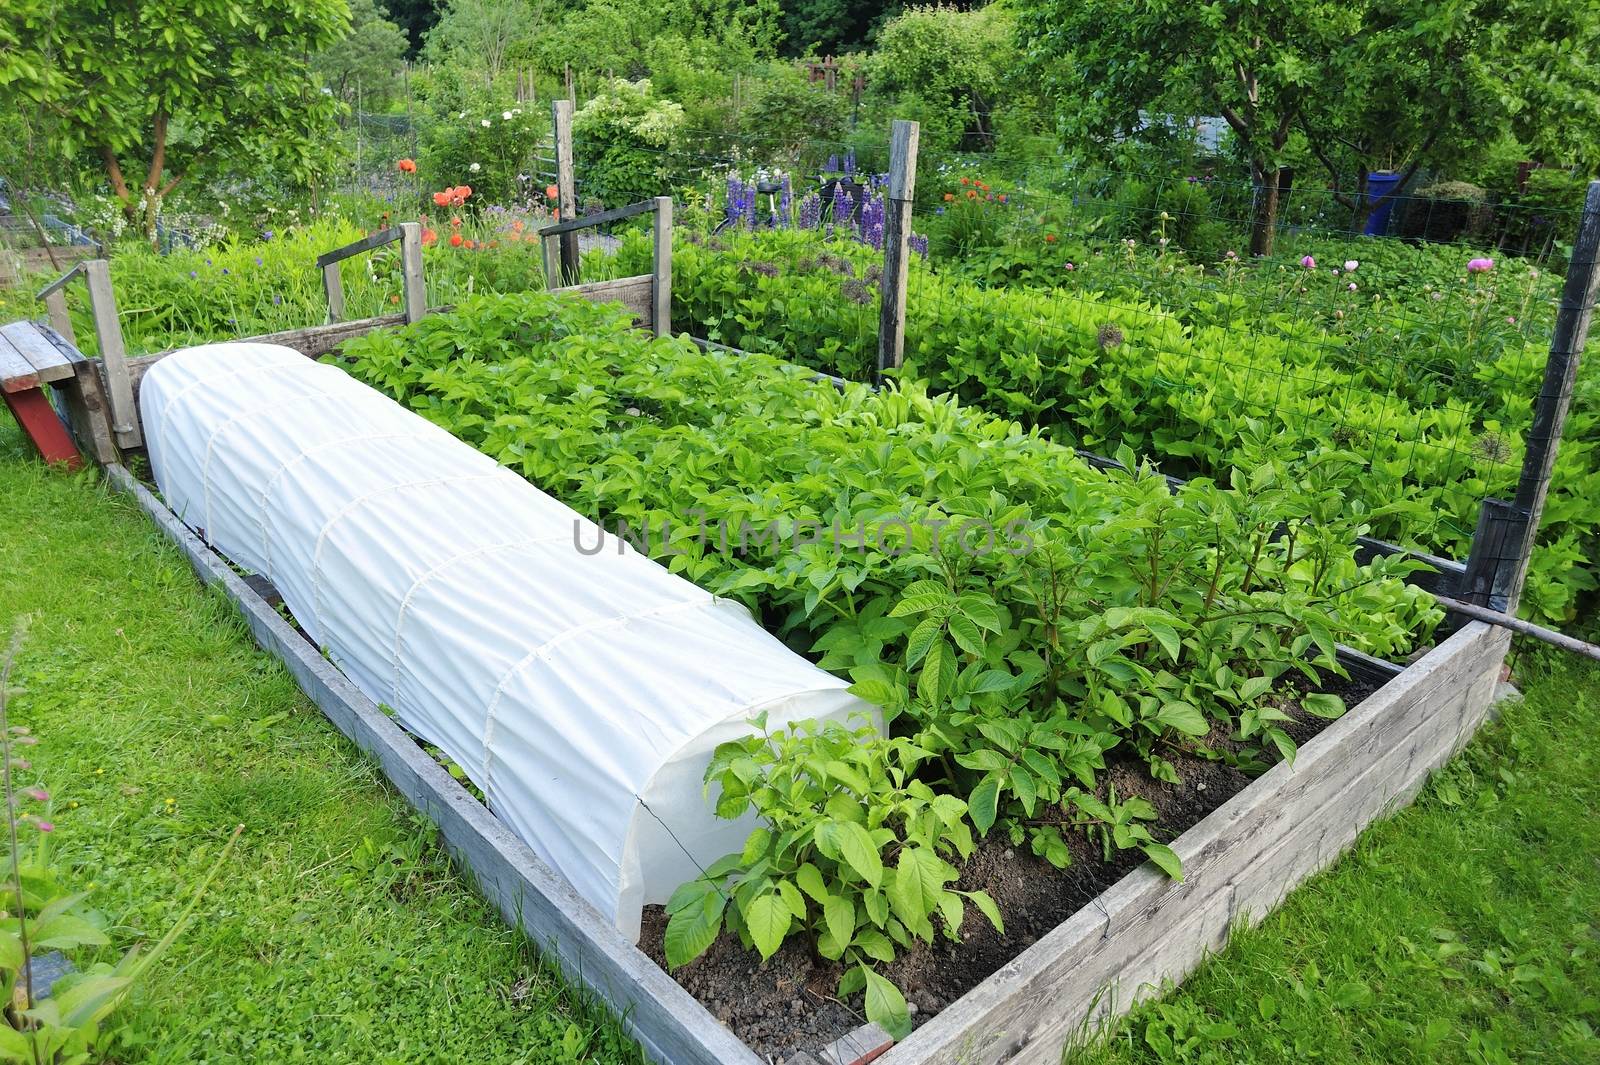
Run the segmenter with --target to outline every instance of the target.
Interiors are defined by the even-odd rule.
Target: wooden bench
[[[78,372],[74,363],[83,359],[65,345],[52,338],[32,322],[20,321],[0,326],[0,395],[40,455],[48,462],[64,462],[71,470],[80,467],[81,457],[71,434],[51,403],[44,387],[52,383],[74,378]]]

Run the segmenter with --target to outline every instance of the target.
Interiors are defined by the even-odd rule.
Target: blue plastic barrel
[[[1367,176],[1367,194],[1369,203],[1376,201],[1391,191],[1396,189],[1402,179],[1402,174],[1390,171],[1371,172]],[[1388,200],[1368,216],[1364,230],[1364,235],[1375,236],[1385,235],[1388,231],[1391,213],[1398,197]]]

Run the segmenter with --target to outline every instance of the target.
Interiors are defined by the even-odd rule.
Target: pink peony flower
[[[1359,261],[1355,260],[1347,260],[1344,264],[1344,268],[1346,272],[1352,272],[1356,271],[1359,265]]]
[[[1064,269],[1067,271],[1071,271],[1075,270],[1075,265],[1070,260],[1065,264]]]
[[[1353,282],[1348,284],[1348,290],[1353,292],[1357,290],[1357,285]]]
[[[1300,261],[1302,266],[1308,269],[1316,269],[1316,264],[1315,260],[1311,255],[1307,255]]]
[[[1494,259],[1485,257],[1472,258],[1467,265],[1467,270],[1471,273],[1478,273],[1487,272],[1493,269],[1494,265]]]

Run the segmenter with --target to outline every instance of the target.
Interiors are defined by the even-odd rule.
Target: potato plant
[[[1353,484],[1377,536],[1464,558],[1482,498],[1511,493],[1545,358],[1556,280],[1527,264],[1505,261],[1486,274],[1468,273],[1466,251],[1308,242],[1306,259],[1247,266],[1234,259],[1209,268],[1119,245],[1098,251],[1077,241],[1006,253],[1034,257],[1052,268],[998,289],[949,273],[913,268],[908,291],[905,373],[995,414],[1041,427],[1054,439],[1106,455],[1125,444],[1176,476],[1225,479],[1230,468],[1249,465],[1239,444],[1259,425],[1294,452],[1334,447],[1359,455],[1367,474]],[[866,380],[877,350],[877,294],[870,255],[804,234],[787,232],[683,241],[675,261],[675,320],[698,334],[740,348],[777,354],[857,380]],[[1588,413],[1600,375],[1584,373],[1530,575],[1527,604],[1535,614],[1566,621],[1579,611],[1579,597],[1600,587],[1592,559],[1600,540],[1600,521],[1587,503],[1600,484]],[[646,244],[627,243],[615,268],[626,272],[648,261]]]
[[[936,924],[947,938],[958,941],[968,902],[1003,932],[1000,910],[985,892],[950,889],[960,872],[951,861],[968,859],[975,847],[964,801],[947,793],[938,793],[913,773],[930,754],[903,736],[885,740],[872,726],[852,731],[836,723],[805,722],[791,729],[768,733],[764,713],[752,722],[762,733],[720,745],[707,769],[708,790],[716,786],[718,815],[735,819],[751,809],[765,822],[749,836],[741,854],[730,854],[678,889],[669,901],[664,947],[669,966],[684,965],[708,949],[724,924],[767,960],[791,934],[809,934],[822,958],[845,965],[838,992],[842,997],[864,991],[867,1014],[901,1036],[910,1029],[906,1004],[899,990],[871,966],[889,962],[917,941],[933,942]]]
[[[714,915],[768,956],[791,931],[811,932],[819,955],[848,963],[846,990],[865,980],[871,1007],[892,1024],[892,996],[860,972],[879,957],[856,939],[879,931],[900,948],[940,924],[955,934],[954,906],[942,893],[966,852],[966,829],[951,825],[955,805],[978,836],[998,831],[1059,866],[1069,863],[1068,836],[1081,832],[1105,855],[1134,849],[1181,876],[1148,801],[1106,787],[1107,752],[1139,760],[1157,780],[1178,780],[1173,754],[1184,751],[1253,768],[1293,752],[1278,701],[1340,673],[1335,640],[1393,639],[1389,607],[1427,600],[1401,580],[1416,565],[1396,556],[1357,566],[1349,546],[1370,520],[1352,489],[1363,468],[1355,455],[1329,450],[1290,460],[1257,431],[1223,483],[1200,479],[1178,488],[1124,451],[1127,470],[1099,470],[1034,431],[909,384],[880,392],[830,383],[770,357],[717,354],[631,330],[621,310],[536,295],[479,298],[404,330],[371,333],[346,347],[355,372],[706,588],[745,602],[767,627],[882,708],[893,738],[881,746],[827,731],[770,737],[720,752],[709,771],[730,817],[754,807],[766,829],[674,901],[675,961],[703,950]],[[894,886],[861,868],[816,818],[840,816],[848,792],[886,869],[909,846],[927,852],[927,923],[891,906],[900,936],[869,893]],[[861,903],[850,940],[798,878],[807,862],[819,869],[827,896]],[[1300,701],[1311,712],[1341,713],[1337,697],[1311,695]],[[1428,628],[1438,615],[1416,608],[1408,614]]]

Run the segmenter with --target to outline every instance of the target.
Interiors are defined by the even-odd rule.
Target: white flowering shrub
[[[574,119],[574,157],[581,186],[579,192],[582,202],[601,201],[607,208],[621,206],[663,194],[678,183],[678,151],[686,117],[680,104],[654,95],[649,79],[634,81],[616,79],[578,111]]]

